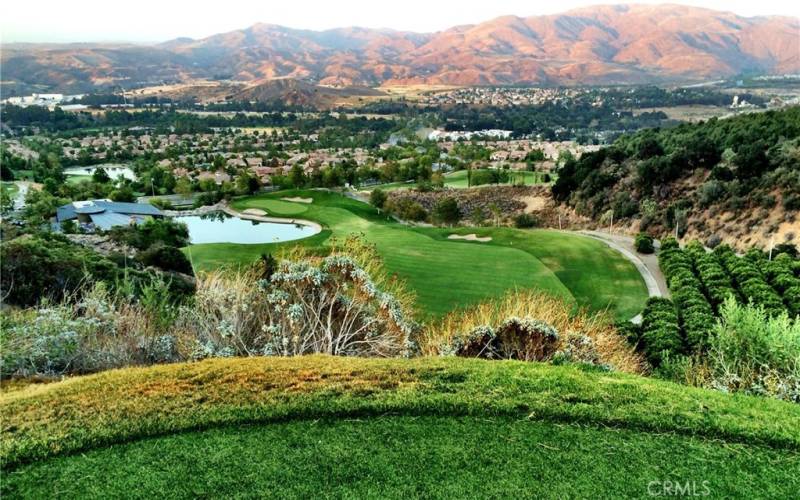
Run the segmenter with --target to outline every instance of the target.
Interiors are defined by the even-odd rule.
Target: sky
[[[544,1],[538,0],[403,0],[394,2],[382,0],[283,0],[276,2],[253,0],[190,1],[180,0],[137,0],[130,2],[118,2],[106,0],[38,0],[32,4],[16,1],[0,6],[0,39],[1,43],[22,42],[158,42],[180,37],[200,38],[218,33],[245,28],[259,22],[284,25],[293,28],[320,30],[349,26],[430,32],[446,29],[453,26],[480,22],[504,15],[526,16],[551,14],[599,3],[630,3],[609,1],[573,0]],[[733,12],[743,16],[776,15],[800,17],[800,0],[675,0],[671,2]],[[666,3],[645,0],[636,3]]]

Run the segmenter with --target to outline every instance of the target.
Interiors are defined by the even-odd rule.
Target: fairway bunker
[[[313,198],[293,197],[284,197],[280,200],[291,202],[302,203],[309,204],[313,202]]]
[[[492,240],[492,237],[478,237],[475,233],[471,233],[466,235],[452,234],[448,236],[448,239],[453,240],[461,240],[483,242],[488,242]]]

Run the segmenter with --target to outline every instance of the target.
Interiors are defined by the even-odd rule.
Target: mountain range
[[[779,74],[800,72],[800,19],[788,17],[741,17],[736,14],[686,6],[666,5],[600,5],[553,15],[527,17],[505,16],[474,25],[457,26],[434,34],[353,27],[314,32],[260,23],[247,28],[199,39],[180,38],[155,45],[111,44],[6,44],[0,58],[4,91],[23,88],[69,92],[82,92],[119,87],[127,88],[206,79],[254,83],[286,78],[333,86],[417,84],[479,85],[535,84],[546,85],[655,83],[699,80],[743,74]]]

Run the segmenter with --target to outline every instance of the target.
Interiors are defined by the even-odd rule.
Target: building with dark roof
[[[57,208],[56,221],[59,225],[63,222],[73,220],[86,230],[93,230],[98,229],[107,230],[115,226],[121,226],[141,223],[150,218],[163,218],[163,213],[153,205],[140,203],[116,202],[106,199],[73,202]]]

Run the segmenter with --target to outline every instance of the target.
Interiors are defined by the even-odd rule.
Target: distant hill
[[[474,25],[459,26],[435,33],[416,33],[352,27],[321,31],[300,30],[260,23],[251,27],[196,40],[180,38],[153,46],[80,44],[7,44],[2,53],[4,87],[37,85],[64,91],[86,91],[101,86],[137,86],[202,79],[228,79],[246,82],[279,78],[301,79],[325,85],[436,84],[577,84],[634,83],[696,80],[747,73],[783,73],[800,71],[800,19],[785,17],[742,17],[731,13],[677,5],[601,5],[554,15],[527,17],[505,16]]]

